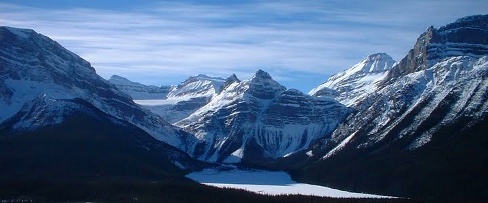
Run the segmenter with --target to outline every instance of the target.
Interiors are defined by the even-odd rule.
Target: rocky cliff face
[[[272,79],[268,73],[259,70],[252,79],[240,82],[233,77],[229,78],[225,84],[225,88],[207,104],[187,118],[175,124],[196,135],[198,141],[189,146],[192,154],[202,160],[221,162],[256,162],[277,159],[307,148],[312,142],[322,137],[326,137],[345,116],[348,112],[347,108],[331,99],[310,97],[296,90],[288,90]]]
[[[462,18],[453,23],[449,24],[438,29],[430,27],[418,38],[414,48],[409,51],[407,56],[402,59],[397,66],[390,71],[385,81],[386,85],[391,80],[401,76],[428,68],[447,57],[466,55],[476,57],[484,56],[488,54],[488,47],[486,46],[488,42],[488,25],[486,24],[487,16],[485,15],[479,15]]]
[[[374,92],[367,95],[364,99],[351,106],[355,111],[332,133],[332,138],[318,143],[310,153],[314,155],[313,163],[305,169],[304,176],[313,179],[321,176],[326,182],[350,189],[365,190],[372,192],[386,192],[392,195],[415,197],[426,197],[433,194],[439,199],[448,191],[453,193],[467,185],[473,190],[478,183],[465,181],[474,177],[487,177],[478,172],[486,167],[481,164],[487,157],[475,155],[487,153],[481,146],[487,143],[486,136],[480,134],[486,127],[488,112],[488,54],[487,50],[488,24],[488,15],[467,17],[438,29],[430,28],[419,37],[413,49],[396,65],[389,71],[387,76]],[[448,184],[442,178],[451,178],[459,181],[456,185]],[[384,167],[374,167],[384,163],[392,163]],[[414,183],[427,182],[430,184],[420,186]],[[468,199],[471,191],[461,194]],[[429,194],[425,191],[434,191]]]
[[[488,28],[486,24],[488,16],[475,16],[461,19],[452,24],[447,25],[439,29],[430,28],[420,36],[411,52],[398,64],[390,70],[383,86],[353,107],[358,111],[349,117],[345,125],[337,129],[334,135],[340,137],[362,134],[357,132],[362,132],[368,135],[369,143],[375,143],[390,135],[399,138],[409,135],[417,135],[417,141],[411,143],[413,148],[421,143],[425,144],[435,130],[465,116],[470,116],[474,121],[483,117],[486,112],[486,88],[487,44]],[[444,109],[441,113],[435,110],[445,105],[449,105],[449,109]],[[425,130],[422,123],[431,123]],[[421,57],[410,58],[413,54]],[[363,142],[362,146],[370,145]],[[437,118],[432,120],[431,116]],[[468,32],[471,35],[465,36]]]

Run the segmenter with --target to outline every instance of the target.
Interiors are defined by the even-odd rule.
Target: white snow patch
[[[357,131],[353,133],[346,138],[338,145],[333,149],[326,154],[322,159],[324,159],[328,158],[336,153],[345,147],[345,146],[354,136],[357,132]]]
[[[223,188],[231,188],[242,189],[261,194],[276,195],[294,194],[320,196],[325,197],[348,198],[392,198],[392,197],[344,191],[322,186],[294,182],[287,173],[283,172],[262,171],[254,170],[249,171],[243,170],[220,171],[212,169],[207,169],[200,172],[194,172],[187,175],[187,177],[203,184]]]
[[[240,148],[235,151],[222,162],[227,163],[239,163],[241,160],[243,156],[244,152],[244,150],[242,146],[241,148]]]

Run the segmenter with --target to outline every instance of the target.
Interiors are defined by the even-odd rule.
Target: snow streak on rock
[[[272,79],[268,73],[259,70],[252,79],[240,82],[231,78],[227,81],[224,89],[207,104],[185,119],[175,124],[196,135],[198,141],[189,146],[192,154],[202,160],[221,162],[239,162],[243,160],[251,161],[281,158],[301,150],[307,149],[314,140],[328,136],[348,112],[347,108],[332,99],[311,97],[293,89],[288,90]]]

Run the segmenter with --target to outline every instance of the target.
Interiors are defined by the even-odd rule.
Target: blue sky
[[[413,45],[417,37],[431,25],[439,27],[466,15],[488,14],[488,0],[420,0],[398,1],[383,0],[357,1],[340,0],[324,1],[317,0],[291,1],[226,1],[222,0],[204,1],[169,1],[131,0],[81,1],[69,0],[60,1],[50,0],[0,0],[0,25],[33,29],[55,40],[92,63],[99,74],[106,78],[117,74],[145,84],[162,85],[176,85],[188,77],[202,73],[212,76],[226,77],[234,73],[241,79],[249,79],[259,68],[269,72],[272,77],[287,87],[307,92],[324,81],[331,75],[348,68],[370,54],[381,52],[388,53],[398,62]]]

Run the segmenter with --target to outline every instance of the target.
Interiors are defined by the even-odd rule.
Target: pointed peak
[[[249,87],[249,89],[245,91],[247,92],[254,97],[261,99],[266,99],[264,100],[272,99],[286,91],[286,87],[282,86],[281,84],[274,80],[272,78],[268,73],[260,69],[256,73],[252,78],[251,80],[245,82]]]
[[[236,82],[240,82],[240,81],[235,74],[233,74],[226,79],[226,83],[231,82],[231,83]]]
[[[230,86],[230,85],[235,83],[239,83],[241,82],[237,77],[235,74],[233,74],[227,78],[224,84],[222,89],[221,90],[221,91],[226,88]]]
[[[255,73],[255,74],[252,79],[272,79],[272,77],[266,72],[260,69]]]

